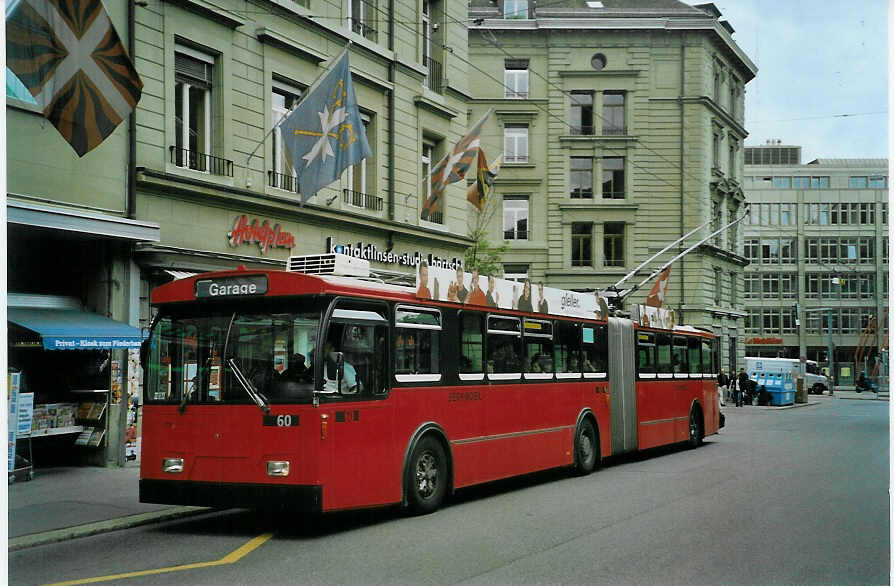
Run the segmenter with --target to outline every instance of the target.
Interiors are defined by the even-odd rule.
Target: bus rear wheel
[[[596,467],[600,458],[600,451],[597,433],[590,419],[584,419],[578,428],[575,438],[575,469],[578,474],[583,475],[590,474]]]
[[[704,437],[704,432],[700,410],[694,409],[691,412],[689,422],[689,435],[688,444],[692,449],[700,446]]]
[[[409,468],[407,478],[407,500],[409,511],[413,514],[419,515],[431,513],[438,509],[442,503],[446,493],[448,476],[445,452],[440,442],[430,435],[422,438],[414,448],[409,463]]]

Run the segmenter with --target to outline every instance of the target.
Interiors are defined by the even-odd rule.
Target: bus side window
[[[689,357],[689,374],[699,374],[701,367],[701,359],[700,355],[701,345],[699,338],[695,337],[687,337]]]
[[[553,347],[553,336],[552,323],[547,321],[524,319],[523,323],[524,335],[524,345],[526,353],[526,358],[522,366],[525,373],[544,374],[551,374],[554,370]]]
[[[654,378],[656,371],[655,365],[656,361],[655,356],[655,338],[654,334],[641,332],[637,334],[638,346],[638,373],[641,378]]]
[[[461,379],[479,379],[478,375],[484,375],[484,336],[483,332],[484,314],[463,310],[460,315],[460,348],[459,371]],[[467,377],[462,375],[473,375]]]
[[[520,320],[518,318],[499,316],[488,316],[486,349],[487,353],[487,373],[491,378],[502,379],[518,378],[521,373],[522,346]]]
[[[395,374],[396,380],[403,382],[415,381],[419,382],[440,380],[441,311],[411,307],[399,306],[395,310],[395,331],[396,339]]]
[[[584,325],[582,328],[582,344],[583,370],[585,378],[604,377],[607,375],[607,336],[606,327],[601,325]]]
[[[556,356],[556,373],[563,375],[559,378],[579,378],[581,371],[581,337],[579,324],[566,321],[557,321],[556,326],[555,344]]]
[[[713,345],[712,341],[703,339],[701,342],[701,355],[702,363],[701,371],[703,375],[713,375]]]
[[[673,370],[676,375],[688,376],[688,358],[686,337],[675,336],[673,340]]]
[[[672,374],[673,370],[671,342],[671,336],[668,334],[657,334],[657,370],[659,374]]]

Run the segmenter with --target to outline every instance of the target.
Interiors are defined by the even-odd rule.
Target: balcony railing
[[[594,135],[594,125],[586,125],[576,126],[570,125],[571,135]]]
[[[425,219],[429,222],[439,224],[443,224],[443,212],[433,212]]]
[[[383,208],[383,198],[376,196],[360,192],[347,189],[343,189],[343,202],[350,205],[376,211],[381,211]]]
[[[524,230],[515,230],[512,229],[508,230],[504,230],[504,240],[528,240],[528,232]]]
[[[503,160],[504,163],[515,163],[519,164],[524,163],[528,163],[529,159],[528,154],[505,154]]]
[[[268,171],[268,185],[271,187],[277,188],[297,193],[299,190],[299,183],[298,178],[292,175],[277,173],[273,171]]]
[[[233,161],[192,150],[179,148],[175,146],[169,146],[171,162],[177,166],[221,176],[233,177]]]
[[[429,56],[424,56],[422,64],[428,68],[428,73],[425,79],[425,84],[428,89],[437,93],[442,93],[442,64],[438,61],[433,59]]]
[[[603,136],[627,136],[627,130],[626,126],[605,125],[607,126],[603,126],[602,133]]]
[[[352,31],[366,38],[375,41],[376,30],[361,19],[351,17],[350,19]]]

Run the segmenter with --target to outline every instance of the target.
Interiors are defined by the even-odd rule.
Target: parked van
[[[807,361],[803,363],[797,359],[783,358],[773,358],[745,357],[745,364],[746,371],[750,379],[756,382],[758,388],[763,385],[771,395],[771,404],[781,405],[793,403],[797,375],[804,376],[807,393],[821,394],[830,388],[828,378],[821,374],[815,361]]]

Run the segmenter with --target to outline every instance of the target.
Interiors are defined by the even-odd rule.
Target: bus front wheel
[[[689,435],[688,444],[691,448],[695,448],[701,445],[704,435],[704,430],[700,410],[694,408],[691,412],[689,422]]]
[[[440,507],[446,493],[448,476],[447,469],[446,456],[442,445],[433,436],[429,435],[422,438],[415,446],[410,459],[407,480],[407,500],[409,511],[413,514],[421,515],[433,512]]]

